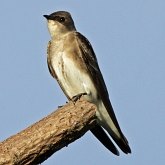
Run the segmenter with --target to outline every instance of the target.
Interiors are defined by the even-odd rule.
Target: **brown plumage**
[[[48,28],[51,36],[51,40],[48,45],[48,56],[47,60],[50,73],[58,82],[63,91],[67,97],[69,99],[81,93],[85,93],[88,94],[84,96],[85,99],[97,105],[97,110],[96,114],[98,119],[98,123],[91,131],[99,140],[105,147],[115,154],[120,155],[117,149],[105,132],[104,128],[124,153],[132,153],[127,140],[123,134],[120,128],[118,123],[110,101],[108,92],[102,75],[98,65],[97,59],[91,45],[87,39],[83,35],[76,31],[73,20],[71,16],[68,12],[60,11],[49,15],[45,15],[48,21]]]

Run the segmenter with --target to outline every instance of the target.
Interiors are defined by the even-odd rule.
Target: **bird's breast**
[[[60,85],[61,85],[62,89],[64,89],[66,94],[71,98],[76,95],[82,93],[87,93],[87,96],[85,96],[88,101],[95,102],[95,101],[97,98],[97,94],[96,89],[94,85],[92,79],[91,81],[90,75],[80,67],[77,67],[82,64],[77,64],[77,62],[81,62],[74,59],[73,56],[69,55],[67,51],[61,50],[63,51],[58,51],[57,50],[56,55],[52,56],[52,65],[55,72]]]

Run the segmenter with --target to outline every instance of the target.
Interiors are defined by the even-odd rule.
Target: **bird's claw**
[[[62,108],[63,106],[64,105],[59,105],[58,108]]]
[[[80,93],[76,95],[71,98],[71,101],[75,102],[74,103],[82,97],[83,96],[88,94],[86,93]]]

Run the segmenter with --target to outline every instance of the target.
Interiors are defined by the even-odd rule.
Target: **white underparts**
[[[89,75],[84,72],[77,67],[77,65],[75,65],[74,61],[67,57],[64,52],[58,52],[60,53],[56,54],[55,59],[52,59],[52,61],[53,67],[63,89],[65,89],[66,94],[71,98],[76,95],[82,93],[86,93],[88,94],[84,96],[87,100],[95,104],[96,104],[98,110],[96,114],[98,118],[98,122],[111,134],[112,132],[116,134],[119,138],[120,136],[120,135],[117,129],[109,115],[103,104],[101,99],[98,100],[98,96],[97,91],[94,84]]]

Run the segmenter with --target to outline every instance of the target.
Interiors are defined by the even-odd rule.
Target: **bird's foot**
[[[88,94],[86,93],[80,93],[76,95],[71,98],[71,101],[75,103],[75,102],[81,98],[83,96]]]
[[[58,108],[61,108],[65,105],[59,105]],[[66,100],[66,105],[68,103]]]
[[[64,105],[59,105],[58,108],[62,108],[63,106]]]

